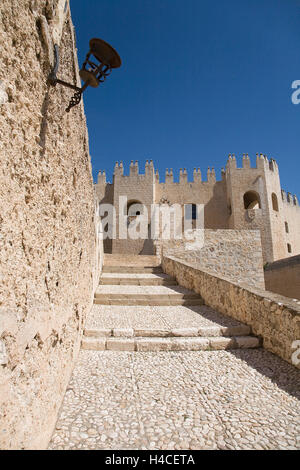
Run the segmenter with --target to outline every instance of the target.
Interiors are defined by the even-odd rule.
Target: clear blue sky
[[[176,174],[182,166],[187,168],[191,180],[193,168],[198,166],[206,176],[207,166],[214,166],[219,180],[221,167],[225,165],[229,153],[236,153],[241,166],[241,153],[249,153],[254,166],[256,152],[263,153],[278,160],[282,188],[299,195],[299,179],[300,165],[299,138],[300,106],[291,103],[292,82],[300,78],[300,0],[71,0],[72,17],[76,28],[77,43],[80,65],[85,57],[90,37],[99,37],[110,43],[119,53],[123,62],[122,67],[114,71],[104,84],[97,89],[88,88],[84,98],[88,124],[94,179],[99,169],[106,169],[110,181],[115,161],[123,160],[127,172],[131,160],[138,160],[142,169],[146,159],[152,159],[163,180],[165,168],[172,167]]]

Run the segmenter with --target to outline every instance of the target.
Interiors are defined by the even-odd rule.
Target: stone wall
[[[266,288],[271,291],[282,295],[300,300],[300,255],[280,260],[273,263],[268,264],[265,268],[265,278]]]
[[[45,447],[53,430],[58,410],[79,349],[83,325],[91,305],[101,266],[101,240],[97,239],[96,228],[99,222],[95,216],[95,204],[85,116],[82,103],[67,114],[65,110],[73,91],[60,86],[52,87],[46,82],[53,63],[53,41],[58,42],[60,49],[59,77],[67,81],[79,83],[78,70],[73,28],[69,13],[68,1],[56,0],[50,1],[2,0],[0,6],[0,77],[2,93],[0,103],[0,364],[0,449],[36,449]]]
[[[105,172],[100,172],[95,186],[99,202],[110,202],[117,210],[119,202],[118,196],[127,196],[128,200],[135,199],[146,205],[149,210],[150,204],[178,204],[182,207],[181,216],[177,218],[177,224],[181,224],[184,217],[184,204],[195,204],[204,205],[204,229],[260,230],[261,236],[264,262],[271,262],[275,260],[300,253],[300,209],[297,197],[281,191],[278,165],[273,158],[269,160],[266,156],[257,154],[256,165],[252,166],[248,155],[243,156],[241,169],[235,157],[230,155],[225,170],[221,170],[221,180],[217,181],[214,169],[208,169],[206,181],[203,181],[200,169],[194,170],[192,179],[185,169],[180,171],[178,183],[174,181],[175,171],[171,170],[166,171],[164,182],[160,181],[159,172],[154,170],[153,162],[146,162],[145,169],[145,174],[141,174],[137,162],[130,165],[129,176],[124,175],[123,163],[116,163],[114,171],[114,180],[112,185],[107,185]],[[153,250],[151,243],[143,240],[117,240],[108,246],[110,252],[123,253],[130,252],[134,254],[149,252]],[[245,202],[243,197],[251,192],[256,193],[260,203],[255,207]],[[272,199],[273,195],[277,200],[278,209],[274,209]]]
[[[204,246],[200,248],[193,248],[193,244],[185,239],[161,240],[156,242],[158,254],[163,255],[171,254],[178,259],[187,261],[196,267],[215,275],[220,276],[241,285],[255,286],[264,289],[265,286],[264,281],[263,262],[260,232],[257,230],[203,230],[204,237],[203,238]]]
[[[293,257],[296,255],[300,254],[300,208],[299,203],[296,197],[286,193],[282,190],[283,208],[283,216],[282,221],[284,226],[285,240],[285,250],[284,255],[280,258]],[[290,252],[288,249],[288,245],[290,245]]]
[[[253,288],[244,287],[196,268],[192,265],[168,255],[163,257],[162,263],[164,272],[175,277],[179,284],[200,294],[207,305],[226,315],[251,326],[253,333],[261,337],[265,348],[293,364],[293,342],[300,339],[300,303],[288,298],[274,294],[270,292]]]

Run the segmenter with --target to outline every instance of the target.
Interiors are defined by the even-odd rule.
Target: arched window
[[[278,201],[277,197],[275,193],[272,193],[272,206],[273,210],[278,212],[279,210],[278,205]]]
[[[288,243],[287,246],[288,253],[292,253],[292,249],[291,244]]]
[[[256,209],[261,208],[261,206],[260,197],[258,193],[254,191],[249,191],[245,193],[243,197],[244,201],[244,208],[247,209]]]
[[[127,206],[127,215],[131,217],[133,217],[141,215],[143,212],[143,205],[140,201],[134,200],[130,200],[132,201],[128,201]]]

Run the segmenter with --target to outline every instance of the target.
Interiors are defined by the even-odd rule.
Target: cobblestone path
[[[300,371],[272,354],[249,343],[237,342],[228,346],[223,335],[242,334],[245,326],[200,304],[185,305],[183,301],[178,305],[163,304],[141,305],[136,298],[134,305],[117,305],[121,294],[130,297],[124,276],[105,274],[103,278],[122,280],[124,291],[120,288],[109,289],[109,282],[104,281],[105,287],[101,292],[111,296],[108,305],[95,305],[87,321],[86,332],[96,335],[111,335],[111,342],[117,333],[123,335],[121,349],[132,336],[160,334],[170,336],[176,331],[183,335],[194,333],[201,336],[213,333],[218,341],[213,349],[208,336],[208,347],[190,351],[185,342],[180,348],[168,338],[164,338],[171,347],[151,351],[153,342],[147,352],[122,350],[81,350],[61,408],[59,418],[48,449],[175,449],[179,450],[198,449],[300,449]],[[143,273],[130,274],[131,282],[143,289],[143,282],[154,282],[156,286],[167,283],[170,289],[173,283],[160,274],[147,276]],[[146,295],[152,295],[148,286]]]

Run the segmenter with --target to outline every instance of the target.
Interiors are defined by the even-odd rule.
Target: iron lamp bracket
[[[57,74],[59,66],[59,48],[56,43],[54,46],[54,59],[55,61],[53,69],[49,75],[48,79],[49,85],[55,86],[58,84],[69,88],[75,90],[75,92],[71,99],[67,108],[66,107],[66,112],[69,112],[72,108],[80,103],[82,94],[87,87],[89,83],[85,83],[83,87],[79,87],[57,78]]]
[[[99,84],[104,82],[113,69],[121,66],[121,60],[117,52],[109,44],[102,40],[97,38],[90,39],[90,48],[79,74],[84,84],[81,88],[57,78],[57,76],[59,65],[59,48],[57,44],[54,45],[54,66],[48,78],[49,85],[55,86],[58,84],[76,90],[68,105],[65,112],[69,112],[71,108],[79,104],[83,93],[88,86],[95,88],[99,87]]]

